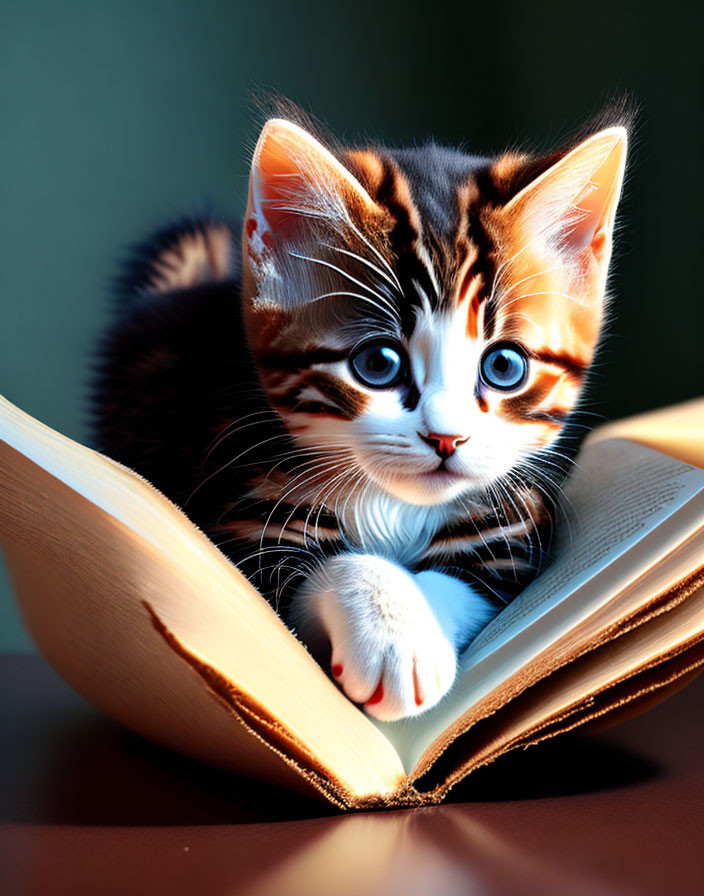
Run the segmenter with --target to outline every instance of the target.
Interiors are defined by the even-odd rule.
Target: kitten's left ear
[[[566,253],[566,260],[574,260],[580,268],[591,260],[605,267],[609,260],[615,214],[622,187],[626,160],[627,134],[625,128],[617,126],[606,129],[587,139],[565,155],[519,192],[505,207],[505,212],[519,225],[524,241],[541,238]]]
[[[256,233],[267,247],[291,237],[306,219],[338,224],[355,211],[370,212],[379,209],[362,185],[327,148],[301,127],[285,119],[271,119],[265,124],[256,146],[252,162],[245,230],[247,238],[252,239]]]

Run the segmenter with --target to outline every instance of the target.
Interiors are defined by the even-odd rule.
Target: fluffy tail
[[[201,219],[185,219],[154,234],[150,239],[134,248],[114,286],[120,299],[129,303],[143,304],[145,298],[190,289],[207,284],[235,280],[239,274],[238,253],[233,229],[223,220],[209,217]]]

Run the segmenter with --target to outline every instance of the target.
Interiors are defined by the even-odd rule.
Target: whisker
[[[351,221],[348,225],[352,231],[374,254],[389,273],[395,284],[401,296],[403,295],[403,290],[396,274],[387,260],[383,255]]]
[[[279,538],[280,543],[286,527],[300,506],[303,504],[307,497],[304,495],[293,507],[291,511],[281,527]],[[334,469],[339,467],[339,463],[336,461],[323,467],[319,471],[314,478]],[[304,545],[307,546],[307,535],[306,526],[308,515],[304,523],[303,532]],[[317,500],[317,495],[321,493],[319,491],[313,499],[309,502],[314,507]],[[319,540],[316,536],[316,542]]]
[[[398,289],[399,285],[384,271],[372,262],[356,253],[331,244],[322,244],[327,248],[345,255],[358,261],[369,268],[394,289]]]
[[[287,488],[276,502],[269,514],[263,526],[260,538],[260,547],[266,537],[266,532],[274,514],[279,507],[293,491],[302,486],[315,479],[317,475],[321,475],[329,469],[334,469],[337,464],[336,462],[324,461],[305,469],[292,480]],[[312,469],[319,470],[316,474],[309,476],[300,482],[301,478],[310,473]],[[283,526],[278,538],[280,544],[283,534]],[[295,507],[291,514],[295,512]]]
[[[323,266],[336,272],[349,281],[367,291],[374,297],[383,302],[388,302],[388,299],[373,289],[368,285],[354,277],[339,267],[323,259],[319,259],[290,250],[288,254],[293,257]]]
[[[249,452],[266,444],[281,438],[287,438],[286,434],[278,434],[248,447],[237,456],[229,460],[223,465],[200,482],[187,498],[184,504],[184,508],[188,504],[202,487],[215,477],[234,464],[236,460],[243,456]]]
[[[311,301],[313,302],[332,297],[348,297],[355,298],[370,304],[380,312],[388,314],[395,322],[398,318],[398,314],[395,308],[389,304],[389,309],[379,305],[372,299],[367,296],[362,295],[349,291],[332,291],[315,296]]]
[[[215,449],[227,438],[244,429],[250,428],[254,426],[265,425],[271,422],[272,418],[278,417],[273,411],[261,411],[246,415],[244,417],[234,421],[226,427],[224,432],[219,433],[207,448],[207,452],[201,463],[205,464]],[[244,425],[235,426],[236,423],[240,423],[254,416],[262,416],[267,415],[264,419],[248,423]]]

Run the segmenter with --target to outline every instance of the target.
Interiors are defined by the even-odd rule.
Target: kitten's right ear
[[[248,203],[245,221],[245,233],[250,242],[260,240],[265,247],[272,248],[277,244],[290,238],[308,218],[338,226],[354,211],[369,213],[378,209],[364,187],[327,148],[301,127],[284,119],[271,119],[265,124],[256,146],[251,167]]]

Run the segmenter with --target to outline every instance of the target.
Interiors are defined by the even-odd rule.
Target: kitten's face
[[[496,160],[480,160],[435,147],[417,150],[348,152],[338,159],[298,126],[276,120],[267,123],[255,153],[244,237],[244,300],[249,337],[269,399],[302,449],[323,455],[317,470],[329,479],[337,475],[360,487],[370,483],[411,504],[438,504],[481,491],[502,481],[556,440],[577,400],[599,337],[614,216],[623,174],[625,132],[618,127],[601,132],[548,164],[508,155]]]

